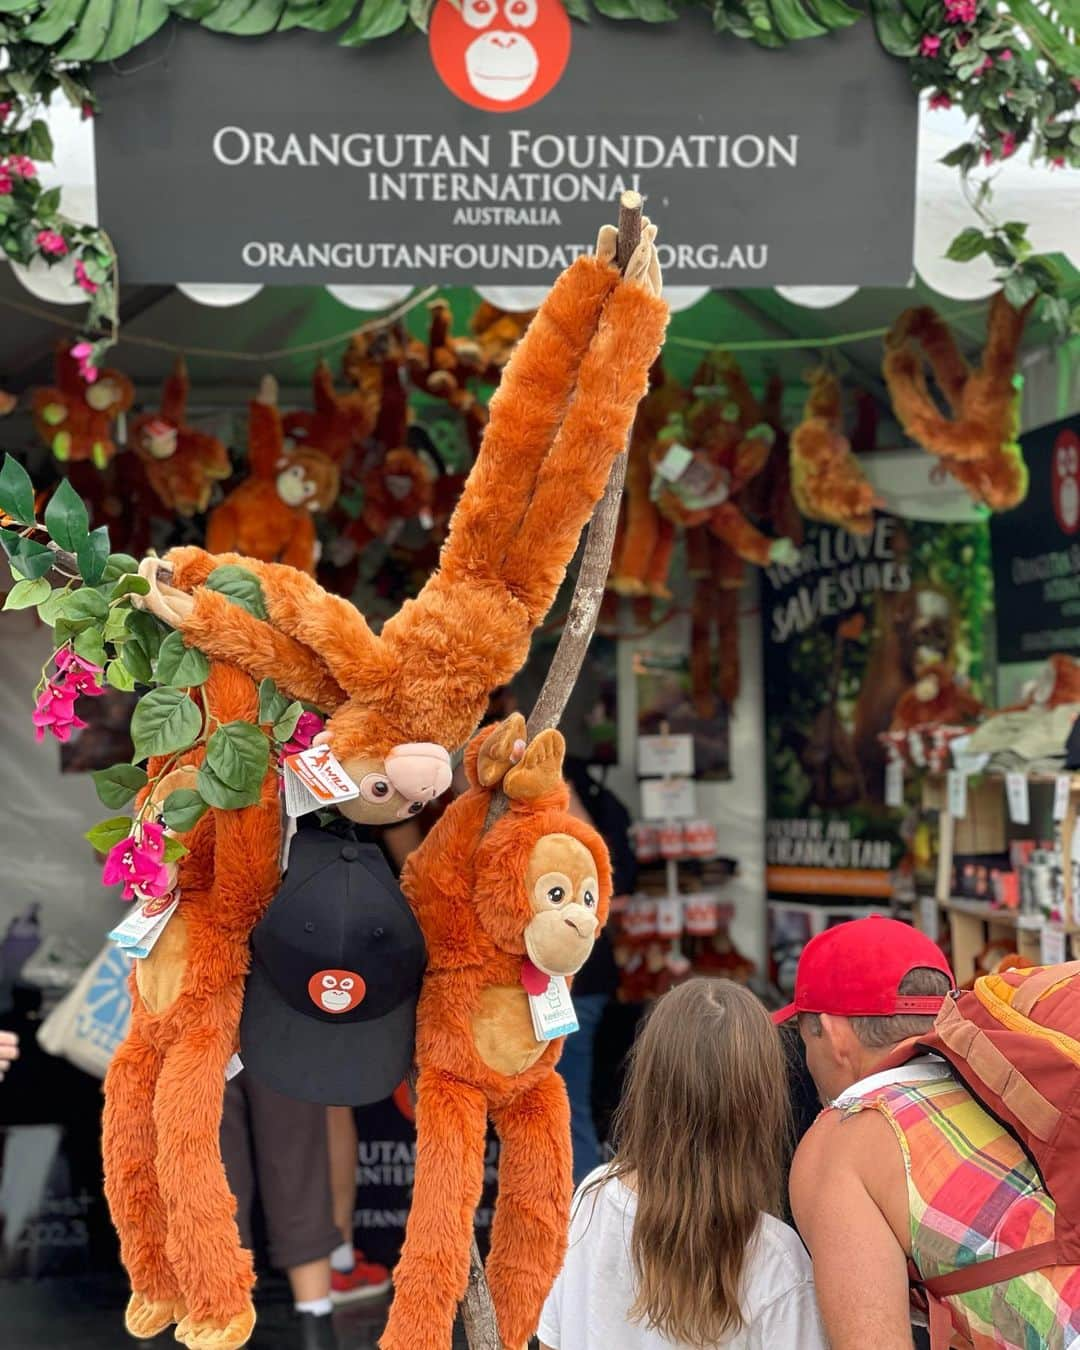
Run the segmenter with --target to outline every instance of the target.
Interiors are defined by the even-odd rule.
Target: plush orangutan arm
[[[708,522],[709,529],[713,535],[728,545],[744,560],[759,566],[766,565],[774,559],[774,552],[784,552],[783,545],[790,541],[769,538],[756,528],[734,502],[727,500],[714,510]]]
[[[315,555],[317,539],[313,521],[309,513],[296,513],[294,525],[289,538],[280,555],[281,565],[295,568],[304,573],[313,570],[312,560]]]

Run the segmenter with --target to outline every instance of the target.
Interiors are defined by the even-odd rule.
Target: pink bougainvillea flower
[[[289,741],[282,747],[282,757],[284,758],[310,748],[316,735],[323,730],[324,722],[317,714],[305,711],[300,717]]]
[[[977,76],[984,74],[993,67],[994,62],[992,56],[987,55],[982,62],[976,69],[974,73]]]
[[[68,250],[68,246],[62,235],[56,231],[42,230],[36,236],[36,241],[41,251],[46,254],[59,257],[65,255]]]
[[[935,34],[925,34],[921,40],[920,49],[922,56],[931,57],[937,54],[941,47],[941,38]]]
[[[0,101],[0,123],[6,120],[12,109],[13,104],[9,101]]]
[[[1000,154],[1000,159],[1005,159],[1010,157],[1014,154],[1017,147],[1016,138],[1013,132],[1006,132],[1002,138]]]
[[[64,647],[56,653],[54,659],[58,668],[64,672],[63,687],[74,690],[78,696],[100,696],[106,691],[97,683],[96,676],[101,674],[103,668],[81,657],[70,648]]]
[[[1066,161],[1064,156],[1053,156],[1050,161],[1052,168],[1064,168],[1066,165]]]
[[[946,110],[952,107],[952,102],[948,95],[942,92],[937,92],[930,97],[929,106],[931,110]]]
[[[92,295],[96,293],[98,289],[98,284],[91,280],[87,272],[82,259],[76,261],[74,268],[75,279],[78,285],[87,293]]]
[[[970,24],[974,22],[977,14],[977,5],[976,0],[945,0],[946,20],[952,24]]]
[[[963,32],[957,35],[956,44],[959,49],[965,49],[971,40],[971,33]]]
[[[1009,61],[1013,59],[1013,54],[1010,48],[1004,48],[999,54],[999,59],[1002,61]]]
[[[25,179],[30,179],[36,177],[37,173],[36,167],[32,160],[23,155],[10,155],[6,162],[6,167],[10,173]]]
[[[78,692],[64,681],[49,680],[37,698],[32,720],[35,730],[35,737],[38,742],[42,741],[47,730],[58,741],[67,743],[73,730],[83,729],[88,724],[76,715],[74,705]]]
[[[107,856],[102,875],[102,883],[108,886],[123,883],[122,899],[131,900],[136,897],[136,892],[145,898],[156,898],[168,894],[172,883],[170,871],[164,862],[164,829],[159,823],[145,822],[139,828],[138,836],[132,834],[114,846]]]
[[[95,115],[95,109],[93,103],[86,99],[81,106],[81,120],[85,121],[92,119]]]
[[[98,369],[92,364],[91,359],[93,351],[92,345],[87,342],[81,342],[72,346],[71,353],[77,362],[81,376],[88,384],[93,383],[98,378]],[[76,262],[76,275],[81,264]]]
[[[13,180],[2,164],[0,164],[0,196],[10,195],[13,189]]]

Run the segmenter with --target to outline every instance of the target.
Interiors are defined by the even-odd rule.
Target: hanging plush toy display
[[[991,302],[987,339],[980,366],[972,371],[949,329],[935,310],[925,307],[905,311],[887,337],[883,371],[895,413],[903,429],[922,447],[940,457],[943,468],[967,489],[973,498],[993,511],[1009,510],[1025,499],[1029,475],[1018,442],[1022,379],[1016,367],[1017,352],[1032,303],[1016,310],[1000,291]],[[953,416],[942,414],[929,391],[923,363],[924,357]]]
[[[270,375],[263,378],[258,397],[249,404],[249,476],[210,514],[205,542],[210,553],[238,552],[265,562],[279,562],[313,575],[317,558],[317,539],[313,515],[327,510],[338,497],[339,475],[336,463],[318,449],[302,447],[287,449],[281,415],[277,407],[277,382]]]
[[[164,386],[159,412],[142,414],[132,421],[131,446],[142,462],[148,482],[159,502],[171,513],[187,517],[206,512],[215,482],[229,478],[232,470],[226,449],[216,437],[197,430],[187,423],[186,414],[190,383],[184,359],[180,357]]]
[[[821,367],[810,376],[810,390],[802,421],[791,435],[791,488],[798,510],[807,518],[839,526],[851,533],[866,534],[873,528],[874,510],[882,505],[852,452],[851,444],[843,432],[843,403],[839,381],[833,372]]]
[[[513,349],[524,333],[536,311],[510,311],[502,309],[486,301],[482,301],[470,318],[469,330],[479,349],[481,370],[480,379],[484,382],[496,384],[512,353]]]
[[[345,471],[352,454],[374,430],[378,414],[378,398],[373,398],[371,389],[361,388],[351,393],[339,394],[336,390],[332,371],[324,360],[319,360],[312,377],[312,410],[296,410],[285,415],[282,422],[285,439],[285,451],[292,452],[299,448],[319,451]]]
[[[478,343],[471,339],[456,337],[451,334],[452,313],[446,300],[436,299],[430,306],[431,315],[427,342],[411,341],[407,349],[407,366],[411,380],[418,389],[447,403],[462,415],[470,447],[474,454],[478,451],[487,419],[487,409],[470,384],[481,375],[484,363]]]
[[[117,420],[129,411],[134,401],[134,388],[127,376],[117,370],[109,368],[98,370],[84,365],[69,344],[63,344],[57,348],[54,364],[54,386],[35,389],[31,395],[35,429],[42,441],[62,464],[89,461],[98,469],[104,469],[118,449],[113,435]]]
[[[525,721],[520,715],[476,737],[465,758],[470,790],[453,803],[406,865],[401,883],[428,942],[428,964],[418,1010],[417,1153],[413,1196],[383,1350],[449,1350],[456,1307],[466,1287],[475,1209],[483,1186],[488,1116],[502,1139],[499,1186],[486,1272],[502,1341],[508,1347],[524,1346],[534,1331],[565,1252],[572,1187],[568,1092],[555,1068],[571,1013],[565,980],[584,965],[608,913],[612,871],[600,834],[567,812],[569,794],[562,781],[563,739],[557,731],[542,732],[514,763],[515,742],[524,745]],[[484,834],[493,795],[502,787],[511,809]]]

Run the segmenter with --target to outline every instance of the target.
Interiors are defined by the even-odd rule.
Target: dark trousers
[[[580,1029],[567,1037],[558,1066],[566,1084],[571,1108],[571,1129],[573,1153],[573,1176],[575,1187],[602,1162],[592,1109],[592,1085],[596,1031],[609,999],[602,993],[574,998],[574,1007]]]

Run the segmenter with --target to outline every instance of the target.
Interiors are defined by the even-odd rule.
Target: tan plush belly
[[[147,957],[136,961],[136,983],[144,1005],[151,1014],[161,1014],[174,1003],[179,994],[186,969],[188,944],[186,922],[180,914],[175,913]]]
[[[472,1021],[474,1039],[479,1056],[488,1067],[506,1076],[513,1076],[522,1073],[536,1063],[546,1049],[546,1043],[537,1041],[533,1032],[527,996],[523,987],[492,986],[480,991],[477,1008]]]

